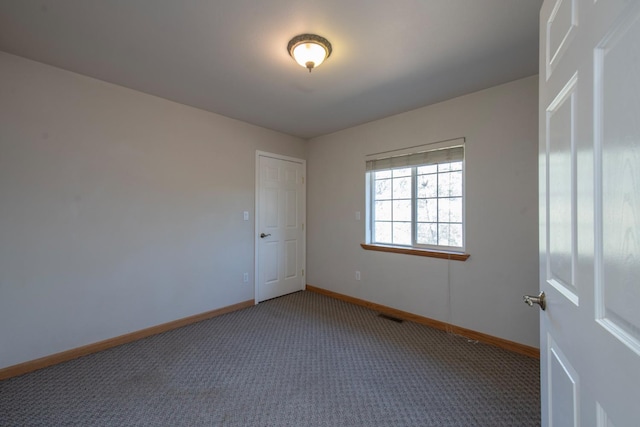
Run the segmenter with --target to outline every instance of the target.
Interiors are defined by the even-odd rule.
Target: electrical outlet
[[[244,283],[248,283],[249,279],[249,275],[248,272],[245,272],[243,275],[243,281]]]
[[[356,271],[355,274],[355,279],[358,281],[362,280],[361,279],[361,275],[360,271]]]

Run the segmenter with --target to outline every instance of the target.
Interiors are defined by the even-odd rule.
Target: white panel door
[[[640,1],[610,0],[546,0],[541,8],[540,35],[540,285],[546,296],[546,311],[540,311],[542,408],[542,426],[640,426]]]
[[[257,276],[256,303],[304,289],[304,258],[305,250],[304,227],[305,209],[304,174],[305,166],[302,160],[279,158],[263,153],[258,153],[257,207],[256,211],[257,235]]]

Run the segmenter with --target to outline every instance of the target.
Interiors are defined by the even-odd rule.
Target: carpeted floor
[[[0,382],[0,426],[406,426],[540,426],[539,361],[410,322],[399,323],[379,317],[371,310],[309,292],[302,291],[252,307],[22,376]]]

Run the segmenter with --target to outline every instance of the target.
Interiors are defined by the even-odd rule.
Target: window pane
[[[391,221],[392,218],[391,213],[391,201],[375,201],[375,221]]]
[[[461,171],[462,169],[462,161],[457,161],[459,162],[454,162],[450,163],[450,170],[455,171]]]
[[[450,190],[450,174],[448,173],[441,173],[438,177],[438,197],[447,197],[451,194],[449,194]]]
[[[398,200],[393,202],[393,221],[412,221],[412,205],[411,200]]]
[[[462,198],[443,198],[438,200],[438,222],[462,222]]]
[[[386,179],[382,180],[375,180],[375,200],[386,199],[391,199],[391,179]]]
[[[399,169],[394,169],[393,172],[393,176],[394,178],[398,177],[402,177],[411,176],[412,170],[412,168],[403,168]]]
[[[438,164],[438,172],[443,172],[450,171],[451,169],[451,164],[449,163],[442,163]]]
[[[375,242],[382,243],[392,243],[392,232],[391,234],[392,226],[391,228],[392,222],[380,222],[376,221],[374,224],[374,236]]]
[[[418,199],[417,204],[417,221],[422,222],[437,222],[437,199]]]
[[[429,223],[417,223],[417,243],[419,244],[438,245],[437,232],[437,224]]]
[[[462,171],[458,171],[456,172],[452,172],[449,174],[450,178],[449,189],[449,196],[455,196],[462,197]]]
[[[389,169],[370,172],[372,191],[371,201],[368,207],[371,220],[372,236],[371,240],[376,243],[409,246],[417,244],[422,245],[462,248],[464,239],[463,232],[463,177],[464,161],[448,161],[442,157],[425,157],[426,161],[445,160],[441,163],[418,165],[393,169],[393,162],[389,161],[383,166],[382,161],[378,165]]]
[[[393,178],[393,199],[411,199],[411,177],[397,178]]]
[[[438,224],[438,245],[457,247],[462,247],[462,224]]]
[[[438,224],[438,244],[441,245],[449,246],[449,224]]]
[[[462,172],[454,172],[440,173],[438,176],[438,197],[462,196]]]
[[[437,197],[437,174],[431,174],[429,175],[417,175],[417,198]]]
[[[449,204],[450,222],[458,222],[462,223],[462,197],[454,198],[449,199]]]
[[[417,173],[420,174],[432,174],[437,172],[437,165],[433,164],[432,165],[428,165],[417,167]]]
[[[395,244],[408,245],[412,245],[411,236],[411,223],[399,222],[393,222],[393,243]]]
[[[450,224],[450,246],[458,247],[462,247],[463,245],[462,232],[463,228],[462,224]]]

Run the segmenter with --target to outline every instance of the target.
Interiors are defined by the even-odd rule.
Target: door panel
[[[261,213],[264,217],[264,224],[265,230],[269,229],[278,228],[278,214],[279,196],[277,188],[270,188],[265,185],[264,189],[263,187],[265,204]]]
[[[577,24],[576,20],[577,14],[576,8],[577,0],[556,0],[553,5],[550,15],[547,21],[546,30],[546,55],[545,60],[546,64],[547,78],[549,77],[553,69],[563,54],[565,49],[570,45]]]
[[[264,242],[262,246],[263,248],[261,255],[261,263],[263,267],[262,275],[261,276],[264,283],[268,285],[278,282],[280,278],[278,268],[278,243],[274,241],[272,242]]]
[[[551,424],[557,426],[578,426],[579,401],[578,398],[578,376],[573,367],[561,350],[551,338],[549,338],[549,350],[548,354],[549,374],[549,392],[551,405],[550,410],[550,414]]]
[[[258,169],[256,218],[258,236],[256,242],[256,260],[257,268],[256,301],[258,302],[300,290],[304,288],[304,232],[303,228],[304,218],[304,162],[280,158],[265,153],[257,156]]]
[[[576,252],[575,231],[575,204],[573,195],[575,194],[575,153],[574,128],[577,77],[575,73],[552,102],[547,109],[547,146],[549,187],[547,197],[547,203],[549,208],[548,231],[548,239],[549,245],[547,252],[549,270],[547,274],[549,283],[577,306],[579,301],[578,292],[574,280],[574,273]]]
[[[548,0],[542,5],[540,25],[540,286],[547,296],[547,309],[540,314],[542,406],[542,426],[637,426],[640,419],[640,334],[640,274],[640,2],[619,0]]]
[[[298,240],[290,240],[285,242],[285,278],[289,279],[291,278],[295,278],[299,272],[297,255],[298,253]]]
[[[298,205],[297,194],[298,196],[298,190],[286,190],[285,215],[285,226],[290,229],[291,228],[297,228],[299,220]]]
[[[640,276],[640,115],[640,83],[637,76],[640,71],[640,19],[635,15],[617,25],[598,49],[596,59],[597,75],[595,81],[595,87],[598,94],[598,112],[597,121],[602,133],[596,136],[596,143],[600,152],[599,161],[601,169],[602,195],[602,251],[597,262],[602,266],[601,277],[597,277],[596,290],[598,321],[614,336],[640,355],[640,287],[638,283]]]

